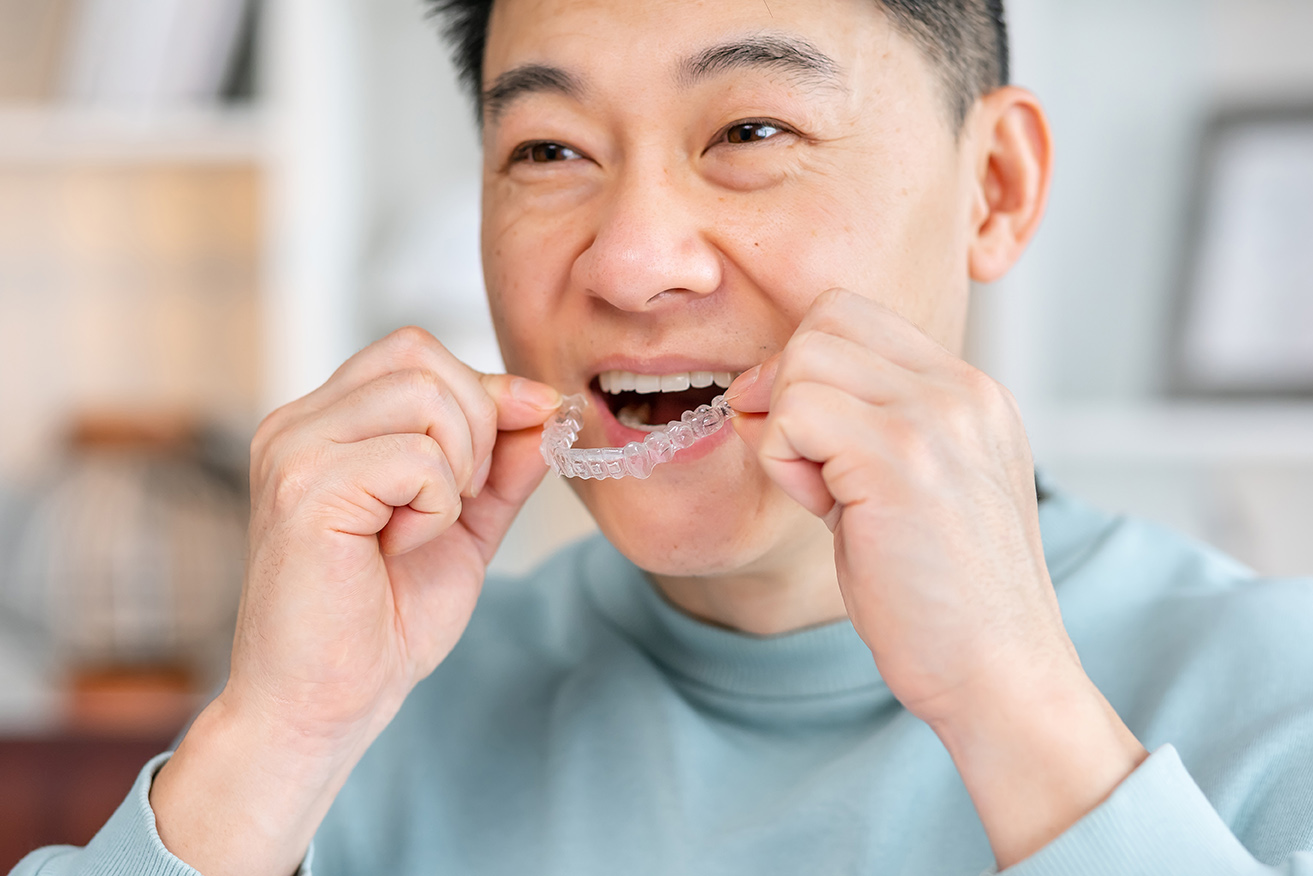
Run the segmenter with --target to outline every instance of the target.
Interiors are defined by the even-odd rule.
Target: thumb
[[[548,468],[540,455],[541,428],[532,427],[513,431],[500,431],[492,453],[486,482],[476,497],[464,500],[459,520],[477,544],[485,562],[489,562],[519,510],[541,481]]]
[[[506,374],[480,374],[479,379],[484,389],[495,403],[497,410],[497,430],[502,431],[515,431],[541,425],[559,408],[562,398],[560,393],[549,385],[518,376]]]
[[[726,390],[725,397],[730,406],[739,413],[764,413],[769,411],[772,391],[780,361],[780,354],[777,353],[756,366],[742,373]]]
[[[760,444],[769,410],[772,391],[779,364],[779,354],[775,354],[756,366],[744,372],[730,384],[725,393],[725,399],[738,414],[730,422],[737,433],[755,452]]]

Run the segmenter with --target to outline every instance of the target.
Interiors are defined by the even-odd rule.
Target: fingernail
[[[759,379],[762,365],[757,365],[744,372],[737,378],[733,382],[726,392],[725,397],[727,401],[731,401],[745,393]]]
[[[512,397],[521,402],[542,410],[553,410],[559,407],[562,401],[561,394],[553,388],[524,378],[517,377],[512,381],[511,388]]]
[[[484,461],[475,475],[472,484],[471,493],[471,497],[477,497],[485,485],[489,475],[492,462],[491,453]]]

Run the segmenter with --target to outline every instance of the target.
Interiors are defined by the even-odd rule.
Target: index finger
[[[806,331],[820,331],[850,340],[878,352],[889,361],[910,371],[924,372],[949,359],[956,360],[947,350],[907,317],[875,299],[841,288],[833,288],[819,295],[812,303],[795,331],[795,335]]]
[[[477,373],[454,356],[430,332],[415,326],[406,326],[392,332],[349,357],[323,384],[293,404],[316,410],[326,408],[362,386],[392,372],[410,369],[429,370],[439,375],[449,384],[460,382],[458,377],[475,378]]]
[[[327,409],[371,382],[396,372],[410,370],[428,371],[439,376],[469,424],[475,472],[490,457],[503,407],[511,423],[533,418],[531,411],[535,397],[541,405],[541,396],[533,396],[533,390],[519,390],[530,399],[526,402],[517,399],[513,381],[494,381],[488,384],[509,400],[501,403],[483,382],[488,376],[474,370],[450,353],[431,333],[413,325],[392,332],[350,357],[320,387],[274,412],[266,420],[266,431],[275,432],[287,423],[299,420]],[[556,395],[552,408],[560,403]]]

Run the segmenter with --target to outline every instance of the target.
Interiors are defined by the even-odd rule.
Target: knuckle
[[[397,379],[407,392],[421,399],[444,398],[449,392],[445,382],[431,369],[420,367],[413,367],[399,373]]]
[[[813,326],[799,332],[790,342],[788,351],[782,363],[780,372],[785,381],[823,375],[832,363],[837,338],[822,327]]]
[[[445,460],[445,455],[439,444],[426,434],[416,433],[398,434],[395,439],[400,451],[407,454],[422,457],[431,462],[438,460]]]
[[[444,490],[438,504],[434,510],[440,516],[453,523],[459,518],[463,507],[462,501],[458,493],[453,490]]]
[[[972,397],[986,403],[994,403],[1001,400],[999,394],[1000,384],[984,372],[963,362],[961,368],[960,382]]]
[[[405,393],[413,398],[436,420],[445,422],[454,415],[459,406],[450,387],[440,375],[428,368],[414,368],[403,372],[398,378]]]
[[[937,481],[941,464],[934,430],[907,417],[893,417],[883,424],[883,440],[891,457],[899,461],[899,467],[913,482],[925,484]]]
[[[263,446],[273,432],[277,431],[277,424],[282,407],[271,412],[264,417],[257,426],[252,441],[252,447]]]
[[[267,476],[269,502],[276,516],[283,517],[294,514],[315,485],[323,481],[324,450],[305,447],[280,454],[270,464]]]
[[[455,495],[459,493],[449,456],[439,443],[425,434],[414,433],[398,437],[398,444],[402,452],[409,456],[418,458],[421,466],[443,484],[443,489]]]
[[[408,325],[392,332],[382,342],[382,346],[391,358],[404,362],[419,364],[429,361],[433,350],[440,345],[434,336],[426,330],[414,325]]]
[[[800,332],[794,339],[793,348],[794,357],[807,360],[817,355],[828,347],[828,335],[818,327],[813,327]]]
[[[853,291],[842,288],[831,288],[818,297],[813,307],[813,315],[816,324],[838,332],[850,328],[855,320],[868,320],[872,318],[871,307],[872,301]]]
[[[813,316],[808,322],[809,327],[814,331],[826,334],[837,334],[843,331],[845,326],[852,320],[841,312],[841,304],[835,301],[816,311]]]
[[[1020,407],[1014,395],[1002,384],[990,379],[990,387],[986,390],[987,396],[988,410],[996,420],[1003,422],[1019,422],[1021,418]]]
[[[905,460],[916,458],[923,452],[924,442],[923,438],[924,430],[913,425],[911,421],[903,417],[891,417],[883,427],[884,438],[895,457]]]
[[[884,470],[877,461],[870,458],[869,454],[853,453],[838,456],[826,462],[824,472],[826,482],[836,499],[847,501],[860,497],[883,495],[887,494],[881,474]]]
[[[993,430],[1019,418],[1019,409],[1014,397],[1007,389],[987,374],[970,366],[965,365],[956,385],[957,391],[946,391],[943,403],[953,425],[957,427],[958,434],[979,434],[983,428]]]
[[[833,287],[822,292],[815,301],[814,306],[821,309],[831,309],[844,303],[856,294],[842,287]]]
[[[438,343],[435,337],[428,331],[415,325],[407,325],[395,330],[386,337],[386,342],[395,349],[401,351],[427,349]]]
[[[263,467],[265,453],[271,439],[269,432],[265,427],[265,423],[261,423],[254,434],[248,448],[252,474],[260,471]]]
[[[448,477],[442,477],[435,481],[438,496],[439,508],[448,513],[454,518],[459,515],[462,504],[462,500],[459,489]]]
[[[460,490],[447,457],[438,444],[424,436],[418,436],[426,440],[417,443],[411,448],[411,452],[423,458],[422,469],[426,472],[429,485],[428,491],[431,497],[427,502],[429,509],[443,513],[451,513],[453,517],[458,515],[461,504]]]
[[[270,465],[277,465],[281,459],[293,453],[296,446],[296,438],[290,431],[285,430],[276,433],[269,438],[265,446],[265,455]]]
[[[267,414],[259,423],[253,435],[250,445],[250,450],[252,461],[264,453],[274,439],[284,428],[289,417],[288,406],[284,405]]]
[[[796,384],[791,384],[783,389],[773,403],[770,417],[777,428],[787,433],[792,433],[811,422],[808,414],[809,402],[809,394]]]
[[[268,428],[262,425],[251,442],[251,478],[253,483],[267,481],[271,478],[288,443],[287,430]]]
[[[778,421],[783,421],[795,415],[799,400],[798,384],[790,383],[781,388],[772,403],[770,414],[771,419]]]
[[[958,441],[971,440],[980,432],[981,415],[977,397],[970,393],[964,394],[949,388],[938,388],[933,395],[933,408],[943,430]]]

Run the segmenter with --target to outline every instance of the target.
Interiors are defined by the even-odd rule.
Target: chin
[[[792,531],[796,533],[799,517],[815,519],[770,483],[738,438],[697,463],[658,466],[650,478],[571,482],[607,539],[636,566],[652,574],[682,577],[712,577],[752,571],[770,563]]]

